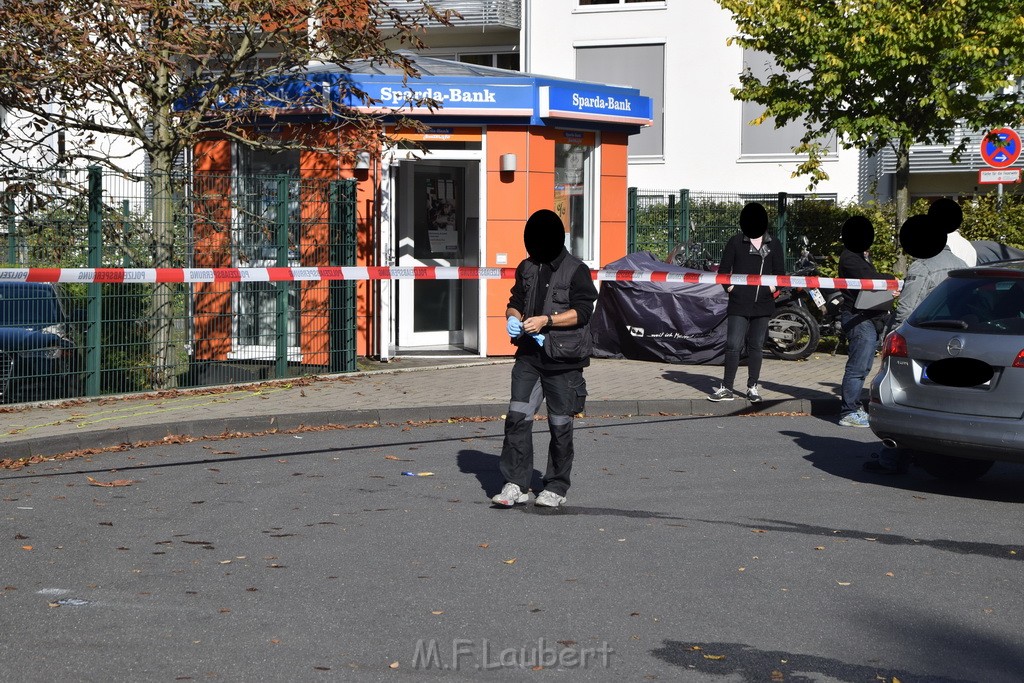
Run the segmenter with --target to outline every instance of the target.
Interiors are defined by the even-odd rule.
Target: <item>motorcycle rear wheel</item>
[[[765,349],[777,358],[789,360],[801,360],[807,358],[817,349],[820,339],[820,331],[817,322],[811,314],[803,308],[792,306],[780,307],[769,321]]]

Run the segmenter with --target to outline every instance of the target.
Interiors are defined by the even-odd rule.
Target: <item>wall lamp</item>
[[[369,170],[371,158],[370,152],[364,150],[360,150],[355,153],[355,161],[353,169],[362,171]]]
[[[500,159],[499,168],[501,172],[515,172],[517,169],[517,158],[516,154],[509,153],[507,154],[501,154]]]

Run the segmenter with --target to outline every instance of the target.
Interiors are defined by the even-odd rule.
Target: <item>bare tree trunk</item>
[[[153,388],[161,389],[174,388],[177,383],[175,368],[173,331],[174,327],[174,285],[166,283],[155,283],[153,290],[150,316],[152,372]],[[154,173],[152,178],[153,200],[152,248],[155,269],[173,267],[174,215],[174,190],[170,159],[161,159],[158,153],[152,157]]]

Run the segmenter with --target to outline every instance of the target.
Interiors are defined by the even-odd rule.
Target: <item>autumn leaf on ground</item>
[[[119,479],[108,482],[102,482],[87,476],[90,485],[102,487],[120,487],[129,486],[136,482],[135,480],[125,479]]]
[[[517,561],[517,558],[511,558],[507,560],[502,561],[506,564],[512,565],[513,564]]]
[[[399,661],[395,661],[390,664],[389,663],[389,668],[394,669],[395,669],[399,668]]]

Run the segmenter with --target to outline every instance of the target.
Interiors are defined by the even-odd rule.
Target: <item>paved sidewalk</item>
[[[369,372],[201,390],[112,397],[51,404],[0,407],[0,460],[55,455],[83,449],[96,449],[183,436],[202,437],[234,432],[247,433],[333,425],[348,425],[503,416],[507,407],[512,358],[463,360],[399,360]],[[822,353],[800,362],[765,359],[761,381],[763,402],[754,408],[744,399],[713,404],[704,397],[721,379],[723,367],[670,364],[625,360],[595,359],[585,373],[589,390],[587,415],[721,415],[753,412],[834,415],[839,411],[838,391],[847,357]],[[745,384],[746,368],[740,367],[736,386]]]

